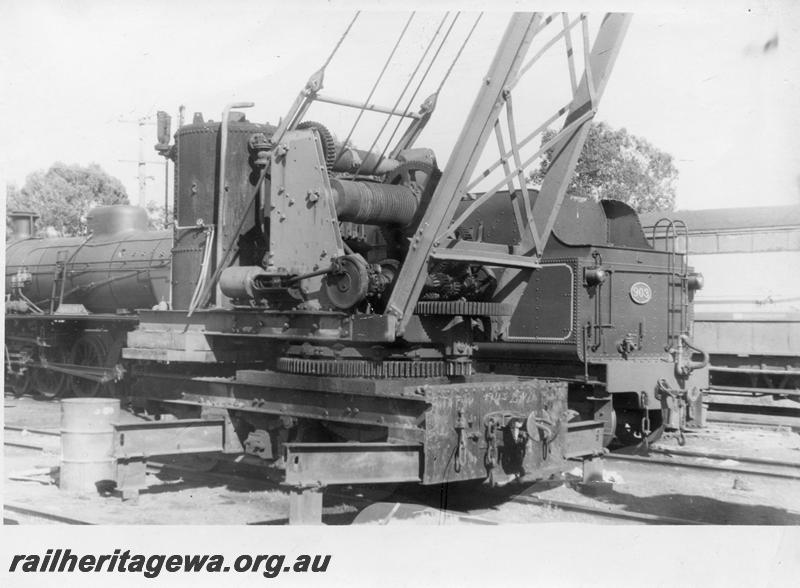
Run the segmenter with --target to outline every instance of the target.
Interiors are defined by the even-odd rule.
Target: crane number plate
[[[642,305],[648,303],[652,297],[652,290],[650,286],[643,282],[636,282],[630,286],[630,296],[635,303]]]

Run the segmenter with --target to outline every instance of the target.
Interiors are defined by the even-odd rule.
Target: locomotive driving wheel
[[[90,367],[108,367],[110,358],[108,338],[101,333],[86,333],[77,340],[72,351],[71,364]],[[102,383],[86,378],[70,376],[70,387],[75,397],[115,396],[115,384],[111,382]]]
[[[33,385],[31,370],[27,370],[23,373],[20,373],[8,375],[6,380],[8,388],[13,391],[14,396],[21,397],[31,392]]]
[[[31,385],[36,394],[40,397],[44,399],[50,400],[58,398],[64,394],[68,388],[68,378],[66,374],[47,369],[46,367],[36,367],[32,369],[31,380]],[[41,348],[39,352],[40,360],[53,363],[64,363],[66,359],[66,351],[61,347],[51,347],[49,348]]]

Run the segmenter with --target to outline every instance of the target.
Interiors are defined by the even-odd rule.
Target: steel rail
[[[592,506],[562,501],[543,499],[526,495],[518,495],[509,499],[510,502],[557,508],[563,510],[571,511],[610,518],[635,521],[645,524],[688,525],[702,525],[707,523],[677,518],[627,511],[610,510]]]
[[[12,502],[5,501],[3,505],[4,513],[7,511],[28,516],[64,524],[79,525],[96,525],[97,523],[65,516],[60,514],[51,512],[47,510]]]
[[[712,408],[707,412],[707,420],[712,423],[739,427],[762,428],[769,430],[775,430],[782,427],[786,427],[796,430],[800,429],[800,417],[789,415],[770,413],[760,413],[730,410],[719,410]]]
[[[3,443],[4,446],[41,451],[51,451],[55,449],[55,447],[51,447],[33,444],[26,439],[10,439],[4,434]],[[56,432],[38,430],[34,429],[28,429],[21,427],[5,425],[4,432],[21,433],[27,431],[32,435],[44,436],[49,437],[60,436],[60,433]]]
[[[42,446],[23,443],[13,441],[9,441],[4,439],[3,445],[5,446],[18,448],[35,450],[40,451],[45,451],[51,449]]]
[[[711,391],[704,393],[706,397],[720,396],[727,397],[761,398],[771,396],[781,396],[790,397],[800,395],[800,388],[796,387],[792,388],[769,388],[753,387],[731,386],[714,386]],[[795,372],[787,375],[800,377],[800,372]],[[749,374],[756,375],[761,375],[756,372],[749,372]],[[716,371],[714,367],[710,365],[710,371]]]
[[[38,429],[34,429],[26,427],[17,426],[9,425],[4,425],[4,430],[9,431],[16,431],[21,432],[26,431],[32,434],[46,435],[53,436],[60,436],[60,433],[58,431],[54,431]]]
[[[782,467],[793,467],[800,468],[800,462],[794,462],[768,459],[745,457],[739,457],[731,455],[703,452],[679,449],[656,448],[650,447],[649,452],[659,454],[690,457],[705,458],[721,460],[729,459],[749,463]]]
[[[755,367],[735,367],[713,366],[709,369],[723,373],[747,373],[771,375],[789,375],[800,376],[800,369],[789,367],[786,369],[774,369]],[[745,387],[725,386],[712,386],[712,390],[728,390],[740,388],[746,389]],[[771,391],[780,390],[772,387]]]
[[[655,459],[641,456],[618,454],[611,454],[604,456],[604,459],[621,461],[671,467],[678,467],[690,469],[697,469],[709,471],[723,472],[758,476],[800,480],[800,471],[796,473],[749,469],[709,464],[693,463],[680,461],[679,462],[661,459]]]

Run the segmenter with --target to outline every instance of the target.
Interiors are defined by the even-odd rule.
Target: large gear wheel
[[[336,158],[336,145],[332,134],[323,124],[313,121],[303,121],[296,126],[297,130],[312,129],[318,133],[322,144],[326,167],[331,172]]]
[[[417,361],[405,360],[374,361],[357,359],[338,360],[334,359],[310,359],[298,357],[283,357],[278,360],[277,367],[280,371],[296,374],[335,377],[378,378],[421,378],[467,376],[472,374],[472,363],[468,361],[422,360]]]
[[[512,306],[504,303],[498,303],[462,300],[453,300],[451,301],[421,301],[416,304],[414,314],[421,315],[441,315],[464,316],[510,316],[512,313]]]

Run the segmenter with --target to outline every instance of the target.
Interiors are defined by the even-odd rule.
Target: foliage
[[[151,230],[160,230],[167,227],[173,223],[172,214],[172,209],[165,209],[164,204],[159,204],[153,201],[149,201],[146,205],[146,209],[148,216],[148,228]]]
[[[639,212],[674,209],[675,200],[675,185],[678,174],[672,156],[656,148],[646,140],[628,133],[625,128],[614,130],[604,122],[592,124],[567,193],[569,196],[620,200],[626,202]],[[544,154],[539,168],[532,173],[530,179],[535,184],[541,184],[555,151],[551,148]],[[542,145],[553,138],[557,132],[548,128],[543,134]]]
[[[21,190],[8,193],[8,210],[29,210],[40,214],[38,225],[42,231],[52,226],[59,234],[66,236],[86,234],[86,216],[90,209],[98,205],[119,204],[129,204],[128,197],[122,182],[108,174],[96,163],[85,167],[56,162],[46,171],[41,170],[29,174]]]

